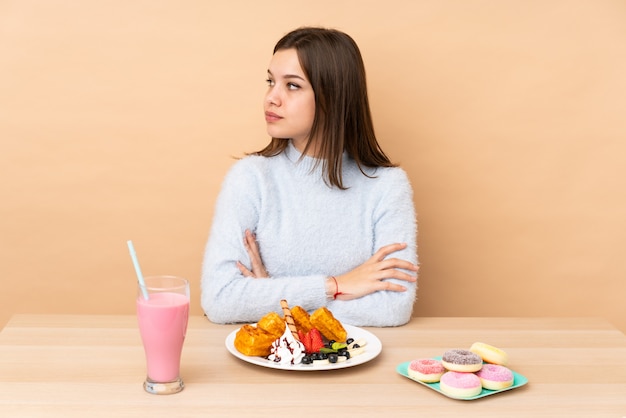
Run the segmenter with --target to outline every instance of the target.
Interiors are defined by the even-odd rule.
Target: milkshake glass
[[[146,391],[153,394],[171,394],[179,392],[185,387],[180,374],[180,360],[188,322],[190,294],[189,284],[186,279],[174,276],[153,276],[144,278],[145,289],[139,283],[136,301],[136,305],[139,328],[146,357],[147,376],[143,386]]]

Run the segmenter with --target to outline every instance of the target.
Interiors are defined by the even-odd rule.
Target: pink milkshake
[[[145,352],[147,365],[147,379],[144,386],[149,393],[176,393],[184,387],[180,374],[180,360],[187,327],[189,310],[189,288],[186,280],[170,276],[161,276],[145,278],[149,299],[145,298],[140,290],[136,300],[137,313],[140,332]]]

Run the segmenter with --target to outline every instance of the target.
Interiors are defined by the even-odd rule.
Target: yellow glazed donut
[[[484,362],[494,364],[505,366],[508,362],[508,355],[502,350],[493,346],[480,342],[476,342],[471,346],[470,351],[476,354],[481,357]]]

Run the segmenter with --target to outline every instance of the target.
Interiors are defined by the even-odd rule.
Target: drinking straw
[[[127,243],[129,250],[133,263],[138,280],[141,291],[145,300],[149,300],[149,297],[144,280],[137,258],[135,250],[132,241],[128,239]]]

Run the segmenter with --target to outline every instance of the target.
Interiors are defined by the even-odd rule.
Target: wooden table
[[[253,416],[258,417],[374,417],[437,416],[524,417],[626,417],[626,336],[603,319],[591,318],[416,318],[407,326],[396,328],[367,328],[383,342],[382,354],[370,362],[346,369],[318,372],[298,372],[270,369],[246,363],[231,355],[225,348],[225,338],[237,325],[216,325],[201,317],[191,317],[182,359],[182,375],[187,387],[182,393],[166,396],[149,395],[142,387],[145,370],[144,355],[134,316],[48,315],[16,315],[0,333],[0,417],[135,417]],[[451,348],[466,348],[476,341],[482,341],[505,349],[509,355],[511,368],[529,379],[529,384],[519,388],[472,401],[453,400],[395,373],[396,365],[415,358],[436,356]]]

